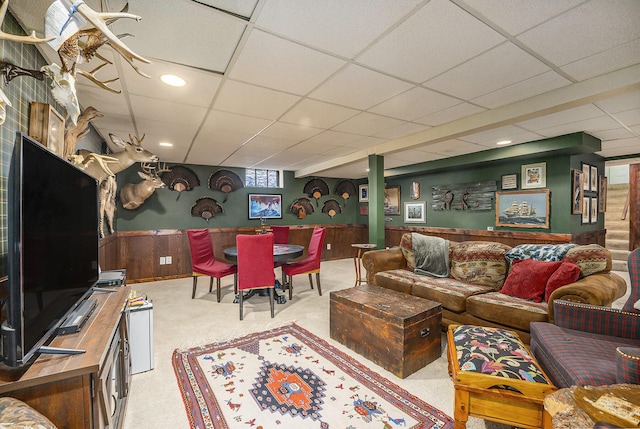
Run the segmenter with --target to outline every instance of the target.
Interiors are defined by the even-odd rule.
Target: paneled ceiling
[[[105,116],[92,123],[105,140],[110,132],[120,136],[147,134],[143,144],[166,162],[292,170],[299,177],[313,175],[348,178],[365,178],[368,154],[383,154],[386,167],[391,168],[496,148],[497,141],[509,140],[517,144],[580,131],[588,132],[602,140],[600,155],[608,158],[640,154],[640,0],[245,0],[129,0],[129,12],[141,16],[141,20],[120,19],[110,26],[134,52],[150,60],[152,64],[136,63],[150,78],[144,78],[106,46],[99,51],[114,63],[99,72],[102,80],[120,76],[112,85],[122,93],[109,93],[80,76],[76,85],[82,107],[95,106]],[[44,17],[51,0],[11,0],[9,8],[26,30],[44,34]],[[120,11],[126,3],[121,0],[86,0],[86,4],[98,11]],[[179,89],[162,84],[158,77],[167,73],[181,76],[188,83]],[[59,62],[57,53],[46,45],[38,45],[48,61]],[[159,146],[160,141],[173,143],[173,147]],[[84,69],[94,68],[93,59]]]

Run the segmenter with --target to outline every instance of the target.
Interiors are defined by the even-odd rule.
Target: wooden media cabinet
[[[55,337],[49,346],[85,350],[83,354],[69,355],[41,354],[28,368],[11,368],[0,365],[0,396],[9,396],[22,400],[49,419],[59,428],[69,428],[116,429],[122,426],[130,379],[130,366],[127,322],[129,309],[126,305],[129,287],[116,287],[114,292],[94,292],[90,298],[97,299],[98,305],[80,332]]]

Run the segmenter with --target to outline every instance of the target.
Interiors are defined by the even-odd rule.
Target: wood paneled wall
[[[151,230],[145,231],[119,232],[102,240],[100,246],[100,265],[102,270],[127,268],[127,281],[131,283],[191,276],[191,258],[186,230]],[[337,225],[311,225],[291,226],[289,239],[290,243],[308,246],[314,226],[323,226],[327,229],[322,257],[323,260],[350,258],[355,254],[352,243],[368,243],[368,226],[361,224],[339,224]],[[235,246],[235,235],[240,234],[255,234],[255,228],[209,228],[216,259],[224,260],[223,249]],[[172,264],[160,265],[160,258],[171,256]],[[331,244],[331,249],[327,249],[327,244]],[[306,257],[306,253],[301,258]]]

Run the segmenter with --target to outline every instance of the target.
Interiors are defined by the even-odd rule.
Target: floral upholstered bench
[[[9,397],[0,397],[0,428],[19,428],[42,429],[56,429],[55,425],[43,415],[25,403],[17,399]]]
[[[525,428],[537,428],[542,426],[543,418],[543,398],[556,390],[551,382],[516,334],[505,329],[464,325],[450,325],[447,332],[449,373],[454,383],[455,395],[454,416],[456,429],[465,428],[469,415],[484,419]]]

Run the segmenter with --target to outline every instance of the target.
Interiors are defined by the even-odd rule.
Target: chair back
[[[319,268],[320,266],[321,259],[325,236],[326,234],[326,228],[315,227],[313,231],[312,235],[308,249],[308,255],[306,259],[308,261],[314,261],[314,268]]]
[[[273,250],[274,238],[273,234],[257,234],[255,235],[236,235],[236,242],[238,253],[237,263],[238,271],[238,289],[243,290],[255,288],[261,288],[274,287],[275,283],[275,278],[273,260]]]
[[[628,257],[628,269],[630,280],[630,285],[631,291],[628,299],[622,308],[622,310],[632,312],[640,312],[633,307],[634,303],[640,300],[640,248],[637,248],[631,252]]]
[[[272,226],[270,227],[273,232],[274,240],[274,244],[289,244],[289,236],[290,226]]]
[[[208,229],[199,229],[195,230],[188,230],[187,233],[189,241],[192,263],[192,270],[197,271],[198,266],[210,263],[215,260],[213,249]]]

